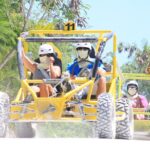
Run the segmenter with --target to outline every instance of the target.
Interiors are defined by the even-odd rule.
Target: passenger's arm
[[[144,96],[140,96],[140,97],[142,108],[144,108],[148,107],[148,101],[146,97]]]
[[[25,67],[26,68],[33,73],[34,73],[37,68],[37,64],[33,61],[28,58],[25,54],[23,50],[22,51],[22,57],[23,63]]]
[[[50,77],[53,78],[57,78],[61,76],[61,70],[60,66],[54,66],[54,61],[55,61],[53,57],[50,57],[50,67],[49,65],[50,69],[49,67],[50,71]]]
[[[50,65],[50,77],[53,78],[57,78],[61,76],[61,70],[59,66],[54,66],[51,62]]]

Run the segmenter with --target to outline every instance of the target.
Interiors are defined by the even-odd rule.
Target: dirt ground
[[[149,141],[150,139],[150,132],[145,132],[137,131],[139,132],[134,132],[133,140],[140,140]],[[10,130],[9,135],[8,133],[6,137],[9,138],[15,138],[15,134],[11,131]],[[40,133],[35,129],[37,128],[33,128],[36,130],[36,134],[35,138],[44,138],[40,136]]]
[[[150,133],[148,132],[134,132],[134,138],[132,139],[137,140],[150,140]]]

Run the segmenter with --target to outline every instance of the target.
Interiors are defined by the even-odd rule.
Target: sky
[[[87,12],[88,20],[88,29],[105,29],[112,30],[117,36],[118,42],[122,41],[122,42],[131,44],[134,43],[140,48],[142,47],[144,42],[147,41],[150,43],[150,0],[83,0],[84,3],[89,4],[90,8]],[[125,60],[121,62],[121,64],[125,62]]]
[[[82,0],[86,3],[90,5],[90,9],[88,10],[88,14],[89,20],[88,18],[89,27],[87,28],[94,29],[107,29],[111,30],[116,33],[119,41],[130,42],[134,42],[140,45],[142,41],[146,39],[150,41],[150,0]]]

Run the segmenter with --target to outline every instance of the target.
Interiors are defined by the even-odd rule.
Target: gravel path
[[[134,135],[133,140],[147,140],[145,141],[150,140],[150,132],[134,132]],[[10,138],[15,138],[15,135],[13,131],[9,130],[7,133],[7,136],[5,137]],[[35,138],[42,138],[40,135],[40,134],[37,129],[37,126],[35,125],[33,125],[33,127],[36,131],[36,135]]]
[[[150,133],[146,132],[135,132],[134,135],[134,140],[150,140]]]

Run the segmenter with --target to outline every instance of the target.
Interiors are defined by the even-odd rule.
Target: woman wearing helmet
[[[92,72],[94,61],[95,63],[95,58],[92,58],[92,55],[95,56],[95,54],[93,54],[93,49],[91,44],[89,43],[78,43],[76,46],[77,57],[74,61],[74,62],[68,65],[67,70],[73,78],[76,76],[80,76],[83,69],[86,68],[89,72],[90,73]],[[94,91],[96,91],[96,94],[97,96],[102,93],[106,92],[106,78],[104,77],[105,71],[102,64],[102,61],[100,61],[99,66],[97,73],[97,78],[93,92],[94,96],[95,95]],[[90,74],[85,74],[86,77],[90,76],[88,75]]]
[[[22,56],[23,62],[26,68],[33,74],[33,78],[38,79],[49,78],[56,79],[54,78],[59,78],[61,77],[62,67],[61,61],[57,58],[54,52],[54,50],[52,46],[48,44],[44,44],[39,47],[39,53],[38,51],[39,57],[39,58],[34,61],[30,60],[24,53],[24,51],[22,51]],[[34,87],[34,89],[35,91],[40,93],[40,97],[46,97],[50,96],[54,92],[52,87],[51,85],[41,84],[39,86],[40,89]],[[44,70],[44,75],[43,73]]]
[[[133,81],[129,81],[127,84],[127,91],[128,95],[134,98],[135,97],[137,97],[138,93],[138,87],[139,89],[138,84],[136,81],[132,80]]]
[[[146,97],[142,95],[141,95],[137,92],[139,92],[139,87],[138,83],[134,80],[132,80],[128,82],[127,85],[127,89],[128,97],[131,98],[132,106],[134,108],[147,108],[148,106],[148,101]],[[145,116],[141,114],[136,114],[138,115],[134,116],[136,120],[137,119],[140,120],[145,118]]]

